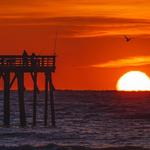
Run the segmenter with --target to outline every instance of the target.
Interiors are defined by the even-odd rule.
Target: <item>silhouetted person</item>
[[[31,58],[31,66],[35,66],[37,61],[36,62],[36,57],[35,53],[32,53]]]
[[[27,50],[24,50],[22,55],[23,61],[23,66],[28,66],[28,55],[26,51]]]

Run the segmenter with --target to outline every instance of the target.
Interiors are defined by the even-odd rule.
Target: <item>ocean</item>
[[[11,92],[11,122],[12,126],[9,128],[5,128],[2,126],[3,122],[3,94],[1,91],[0,94],[0,147],[19,147],[25,145],[35,146],[36,147],[45,146],[49,144],[53,144],[61,146],[73,146],[94,148],[125,147],[131,147],[150,148],[150,92],[128,92],[106,91],[55,91],[55,98],[56,122],[57,127],[52,129],[49,115],[49,126],[45,128],[44,125],[44,92],[42,92],[38,95],[37,118],[37,127],[32,128],[32,92],[25,92],[25,98],[27,117],[28,126],[25,128],[20,128],[19,125],[18,96],[16,91]],[[57,148],[53,148],[54,150]],[[49,112],[50,115],[50,109]]]

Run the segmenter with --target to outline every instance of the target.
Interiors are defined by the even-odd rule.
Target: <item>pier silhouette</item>
[[[33,55],[28,55],[25,50],[22,55],[0,55],[0,78],[2,78],[4,82],[4,89],[3,91],[4,95],[4,99],[3,104],[4,102],[3,114],[4,112],[3,122],[4,126],[9,127],[10,125],[10,94],[11,88],[15,81],[16,80],[17,80],[18,90],[19,109],[20,115],[20,125],[21,127],[25,127],[27,125],[24,96],[25,88],[24,84],[25,82],[24,77],[25,73],[27,73],[31,75],[33,82],[33,118],[32,125],[36,127],[37,114],[36,116],[37,108],[37,94],[39,93],[39,89],[37,83],[38,77],[37,79],[38,73],[43,73],[45,77],[45,99],[44,120],[44,126],[48,126],[48,101],[50,98],[51,119],[51,123],[54,128],[55,126],[55,116],[54,101],[54,97],[53,92],[54,94],[54,88],[52,80],[52,73],[54,73],[56,68],[55,61],[56,63],[56,56],[54,55],[49,56],[45,55],[37,55],[33,53],[31,54]]]

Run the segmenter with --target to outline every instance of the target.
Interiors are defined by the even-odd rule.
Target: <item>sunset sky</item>
[[[150,77],[150,0],[91,0],[91,2],[88,0],[11,0],[4,0],[0,2],[0,54],[21,54],[23,49],[27,49],[28,53],[34,52],[38,54],[52,54],[54,46],[56,31],[58,32],[57,49],[56,48],[57,56],[57,69],[54,78],[55,87],[59,89],[80,89],[85,90],[89,89],[94,90],[112,90],[116,89],[116,82],[125,72],[132,70],[137,70],[145,72]],[[124,35],[127,35],[133,39],[127,43],[124,38]],[[44,80],[40,80],[39,84],[42,88]],[[26,86],[31,87],[30,83]]]

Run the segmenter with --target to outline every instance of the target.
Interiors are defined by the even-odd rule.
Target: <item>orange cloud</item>
[[[119,35],[129,34],[132,35],[149,35],[150,33],[150,20],[148,19],[138,19],[122,18],[118,18],[106,17],[103,16],[99,17],[55,17],[51,18],[47,17],[40,18],[42,17],[32,18],[4,18],[0,20],[0,26],[40,26],[44,28],[48,28],[52,31],[58,29],[59,31],[59,36],[64,37],[74,37],[78,38],[87,37],[96,37],[100,36]]]
[[[128,67],[139,66],[150,65],[150,56],[141,56],[137,57],[133,57],[122,59],[115,60],[109,61],[108,62],[94,65],[92,65],[92,67],[107,68],[115,68],[124,67]]]
[[[29,1],[23,0],[10,0],[4,1],[0,1],[0,15],[5,15],[12,16],[17,13],[20,17],[21,13],[23,16],[28,15],[26,16],[31,17],[27,14],[33,14],[33,16],[32,17],[38,14],[39,15],[49,17],[56,17],[61,16],[59,17],[76,16],[101,16],[105,15],[107,17],[115,17],[115,16],[127,18],[141,18],[141,19],[145,18],[149,18],[150,14],[149,8],[150,4],[149,0],[128,0],[124,1],[116,0],[106,0],[108,1],[100,0],[91,0],[93,1],[85,0],[56,0],[58,1],[50,0],[52,1],[46,0],[33,0]]]
[[[76,37],[74,38],[92,37],[127,34],[134,35],[150,35],[150,17],[149,19],[150,13],[149,8],[150,2],[147,0],[128,0],[124,1],[116,0],[106,0],[108,1],[100,0],[91,0],[93,1],[85,0],[59,0],[55,1],[43,0],[33,0],[29,1],[21,0],[9,0],[5,1],[0,1],[0,26],[36,26],[49,27],[49,30],[53,30],[59,28],[60,32],[60,36],[65,37]]]

